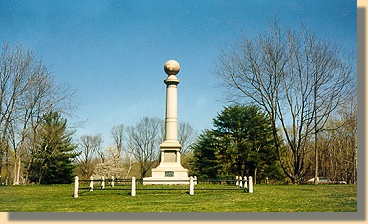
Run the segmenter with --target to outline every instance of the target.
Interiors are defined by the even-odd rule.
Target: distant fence
[[[131,196],[136,196],[136,192],[143,190],[188,190],[189,195],[194,195],[194,186],[201,183],[217,183],[221,185],[225,185],[234,186],[231,188],[226,188],[222,187],[216,188],[209,188],[201,187],[195,190],[244,190],[244,192],[253,193],[253,181],[251,176],[242,178],[237,176],[235,179],[203,179],[201,180],[196,177],[189,177],[189,188],[175,188],[171,187],[167,188],[137,188],[137,183],[143,183],[143,179],[136,179],[134,176],[130,179],[116,179],[113,177],[110,179],[106,179],[103,177],[100,179],[93,179],[92,175],[90,179],[84,180],[79,180],[79,176],[76,176],[74,186],[74,198],[79,198],[79,190],[83,190],[92,191],[95,189],[102,190],[106,189],[123,190],[130,190]],[[83,183],[85,187],[80,186],[81,183]],[[106,188],[105,186],[108,185],[112,187]],[[97,187],[94,186],[97,185]]]

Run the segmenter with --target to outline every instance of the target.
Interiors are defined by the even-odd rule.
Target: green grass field
[[[291,185],[254,185],[254,194],[246,193],[242,190],[211,190],[210,188],[225,187],[217,184],[197,184],[195,188],[195,195],[189,195],[185,189],[167,190],[163,189],[151,190],[159,186],[149,186],[137,185],[136,197],[130,196],[130,186],[125,186],[126,190],[121,190],[122,186],[116,186],[112,188],[108,185],[104,190],[96,189],[91,193],[86,189],[80,189],[78,198],[73,198],[74,185],[34,186],[0,186],[0,212],[7,212],[124,212],[357,212],[357,185],[301,185],[297,186]],[[183,186],[172,186],[169,188],[183,188]],[[235,186],[225,186],[226,188],[235,189]],[[161,186],[158,188],[167,188],[170,186]]]

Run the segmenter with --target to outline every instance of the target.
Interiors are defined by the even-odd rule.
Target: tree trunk
[[[26,171],[26,181],[25,179],[27,185],[28,184],[30,183],[29,179],[30,171],[32,161],[31,159],[28,163]]]
[[[254,182],[253,182],[255,186],[256,182],[257,177],[256,179],[257,175],[257,167],[255,167],[254,176],[253,180],[254,178]]]
[[[13,185],[18,185],[20,184],[16,182],[17,176],[16,178],[17,174],[16,176],[17,172],[16,173],[17,168],[17,164],[15,162],[14,166],[14,170],[13,171],[14,174],[13,179]]]
[[[130,172],[132,168],[132,162],[131,155],[129,152],[129,167],[127,172],[126,177],[128,177]]]
[[[20,184],[20,174],[21,160],[19,156],[18,166],[17,175],[17,183]]]
[[[315,167],[314,180],[314,184],[316,184],[317,186],[318,182],[318,172],[319,168],[318,161],[318,153],[317,144],[316,140],[317,142],[317,137],[315,137],[315,144],[314,142],[315,146],[314,145],[315,149]],[[316,133],[315,135],[317,135]]]
[[[19,182],[17,182],[17,164],[16,159],[17,161],[17,156],[15,156],[14,161],[14,167],[13,174],[14,172],[13,181],[13,185],[19,185]]]

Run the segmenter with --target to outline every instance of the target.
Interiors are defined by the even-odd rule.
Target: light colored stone
[[[94,184],[93,181],[93,176],[91,176],[90,179],[90,189],[88,190],[93,191]]]
[[[77,176],[75,176],[75,180],[74,191],[74,198],[78,198],[79,183],[79,177]]]
[[[190,178],[190,188],[189,193],[190,195],[194,195],[194,183],[192,175]]]
[[[165,71],[168,76],[164,81],[166,85],[166,107],[165,130],[165,140],[160,146],[160,162],[159,166],[151,170],[152,172],[152,177],[143,178],[143,184],[189,184],[188,170],[181,166],[180,155],[180,151],[182,147],[178,140],[178,121],[177,116],[178,112],[177,110],[178,106],[177,99],[177,86],[180,82],[176,76],[180,70],[180,66],[178,62],[174,60],[170,60],[165,63],[164,68]]]
[[[177,61],[173,60],[170,60],[166,62],[164,66],[164,70],[166,74],[171,75],[176,75],[180,70],[180,65]]]
[[[133,175],[131,183],[132,184],[131,187],[131,196],[136,196],[136,179]]]
[[[249,183],[249,193],[253,193],[253,180],[251,176],[250,175],[248,179]]]

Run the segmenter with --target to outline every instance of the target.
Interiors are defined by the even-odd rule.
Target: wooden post
[[[249,178],[249,193],[253,193],[253,181],[251,176],[249,176],[248,180]]]
[[[114,176],[112,176],[111,188],[112,187],[114,187]]]
[[[239,187],[242,188],[243,187],[242,178],[243,177],[239,176]]]
[[[102,176],[101,189],[104,189],[105,187],[105,181],[104,176]]]
[[[131,195],[132,196],[136,196],[136,180],[134,176],[132,178]]]
[[[93,191],[93,176],[91,176],[90,179],[90,191]]]
[[[194,183],[192,175],[190,178],[190,184],[189,182],[190,187],[189,192],[190,195],[194,195]]]
[[[236,187],[240,186],[239,185],[238,175],[237,177],[236,175]]]
[[[78,194],[79,182],[79,177],[77,176],[75,176],[75,180],[74,191],[74,198],[78,198]]]

